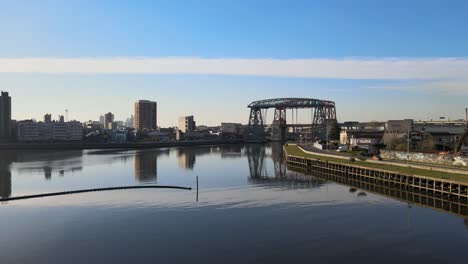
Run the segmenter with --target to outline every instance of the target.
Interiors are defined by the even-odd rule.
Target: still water
[[[243,146],[199,147],[146,150],[105,150],[38,152],[0,152],[0,196],[5,197],[61,191],[104,187],[153,184],[195,187],[197,175],[200,183],[198,202],[196,191],[168,190],[132,190],[83,194],[4,203],[0,204],[0,263],[252,263],[421,263],[468,263],[468,221],[465,217],[421,206],[375,193],[358,190],[324,179],[288,170],[282,160],[281,145],[247,145]]]

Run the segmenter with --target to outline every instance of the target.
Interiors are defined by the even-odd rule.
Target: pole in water
[[[198,204],[199,198],[199,180],[197,175],[196,177],[196,189],[197,187],[196,201]]]

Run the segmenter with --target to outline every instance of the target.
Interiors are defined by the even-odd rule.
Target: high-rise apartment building
[[[135,112],[134,119],[135,127],[138,131],[151,130],[157,130],[157,103],[152,101],[141,100],[135,103]]]
[[[0,139],[9,139],[11,136],[11,98],[8,93],[9,92],[3,92],[2,90],[0,98]]]
[[[196,124],[194,120],[194,116],[185,116],[179,118],[179,124],[178,129],[184,133],[194,131],[196,128]]]

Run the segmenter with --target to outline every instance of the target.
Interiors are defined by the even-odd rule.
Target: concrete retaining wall
[[[468,167],[468,157],[463,157],[451,155],[443,155],[432,153],[410,152],[409,157],[410,161],[426,163],[432,163],[444,165],[449,165],[464,166]],[[407,152],[399,151],[381,150],[381,156],[383,159],[400,160],[407,160]]]

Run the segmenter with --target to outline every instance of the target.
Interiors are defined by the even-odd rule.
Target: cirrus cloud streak
[[[468,58],[426,58],[418,59],[396,58],[385,58],[381,59],[369,58],[321,59],[275,59],[211,58],[185,57],[147,58],[127,57],[105,58],[90,58],[0,58],[0,73],[34,73],[57,74],[73,73],[82,74],[190,74],[258,76],[273,77],[312,78],[341,79],[377,79],[400,80],[468,80]]]

